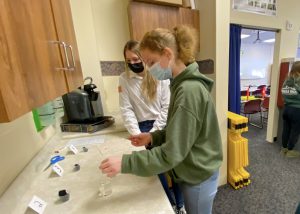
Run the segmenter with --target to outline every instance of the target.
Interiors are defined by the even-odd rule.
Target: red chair
[[[259,89],[267,88],[266,87],[266,85],[260,85],[256,88]]]
[[[263,117],[263,119],[268,119],[269,102],[270,98],[269,97],[265,97],[262,102],[261,108]],[[264,114],[265,113],[268,115],[264,116]]]
[[[263,89],[258,89],[254,91],[250,94],[253,96],[261,98],[262,97],[262,93]]]
[[[259,128],[263,128],[263,121],[261,105],[262,102],[261,99],[254,99],[256,100],[251,100],[245,103],[244,106],[243,110],[240,112],[243,114],[247,117],[248,117],[249,123],[251,125]],[[250,123],[251,115],[255,114],[258,113],[260,114],[260,124]]]
[[[241,96],[247,96],[248,92],[247,90],[243,90],[242,92],[241,90]],[[248,96],[249,96],[249,95],[248,94]]]

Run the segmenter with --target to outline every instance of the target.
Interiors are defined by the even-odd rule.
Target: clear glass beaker
[[[112,188],[111,179],[109,178],[105,178],[103,175],[100,180],[99,186],[99,190],[98,195],[100,197],[108,196],[112,194]]]

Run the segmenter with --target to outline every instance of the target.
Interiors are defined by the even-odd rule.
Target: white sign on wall
[[[276,16],[277,6],[277,0],[233,0],[233,9],[236,10],[246,12],[262,14],[263,15]]]

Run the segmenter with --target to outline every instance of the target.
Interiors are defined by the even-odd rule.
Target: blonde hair
[[[296,78],[300,77],[300,61],[298,61],[294,62],[294,63],[289,74],[289,77]]]
[[[172,31],[167,29],[158,28],[146,33],[143,38],[140,45],[140,49],[149,49],[150,51],[157,52],[161,54],[166,47],[170,48],[174,51],[176,59],[180,59],[184,64],[189,64],[195,61],[195,57],[196,48],[198,44],[197,33],[196,35],[196,30],[187,26],[177,26]]]
[[[149,101],[151,102],[155,100],[157,95],[157,91],[158,81],[151,75],[146,67],[146,65],[143,66],[145,66],[144,73],[144,77],[141,85],[142,93],[148,100]],[[124,47],[123,53],[125,61],[126,61],[126,51],[130,51],[134,53],[141,59],[141,56],[139,50],[139,42],[134,40],[131,40],[127,42]],[[125,63],[125,71],[129,79],[130,75],[130,70],[128,67],[127,63]]]

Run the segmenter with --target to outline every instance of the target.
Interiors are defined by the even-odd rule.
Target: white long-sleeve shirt
[[[119,100],[122,117],[126,128],[130,134],[135,135],[141,133],[140,128],[139,130],[138,122],[149,120],[155,120],[153,127],[150,131],[160,130],[163,129],[166,124],[168,110],[170,97],[169,80],[158,81],[157,92],[156,99],[151,102],[147,100],[144,96],[142,92],[141,86],[143,78],[133,73],[129,78],[125,72],[120,75],[119,82]]]

